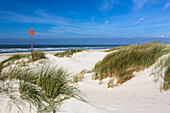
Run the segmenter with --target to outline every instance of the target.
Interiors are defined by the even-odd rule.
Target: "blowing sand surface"
[[[154,79],[154,78],[150,75],[152,71],[152,66],[151,68],[145,69],[145,70],[138,73],[135,73],[136,76],[122,85],[114,88],[107,88],[107,81],[109,79],[104,80],[102,85],[99,85],[97,81],[92,80],[92,74],[94,73],[89,73],[85,74],[85,78],[80,82],[77,84],[79,88],[86,96],[85,98],[87,99],[88,103],[85,103],[71,98],[71,99],[65,101],[61,107],[60,113],[170,113],[170,91],[160,93],[160,84],[155,84]],[[49,59],[48,62],[51,65],[57,65],[64,68],[68,70],[69,73],[73,76],[78,73],[79,73],[83,70],[87,70],[91,71],[95,65],[98,61],[103,59],[108,53],[104,52],[100,52],[94,51],[88,52],[84,51],[79,53],[74,54],[71,58],[63,57],[65,58],[60,58],[56,57],[52,54],[46,54],[46,57]],[[0,99],[3,100],[0,104],[4,105],[4,99]],[[17,112],[13,112],[11,113],[15,113]],[[1,112],[4,113],[6,112]]]
[[[92,80],[92,73],[85,74],[85,79],[78,83],[79,86],[81,91],[86,95],[90,105],[96,109],[103,113],[169,113],[170,111],[170,93],[169,91],[160,93],[160,85],[159,83],[155,84],[154,79],[154,77],[149,75],[152,73],[152,67],[150,68],[145,70],[138,73],[135,73],[136,76],[130,80],[126,82],[121,86],[118,86],[114,88],[107,88],[107,84],[105,83],[99,86],[98,81],[96,81]],[[88,70],[92,70],[96,62],[104,58],[104,56],[108,53],[102,52],[82,52],[74,55],[70,58],[55,58],[55,57],[51,55],[47,55],[51,62],[58,64],[60,66],[67,67],[68,70],[74,74],[81,72],[84,69]],[[72,105],[69,101],[69,108],[67,103],[63,104],[63,109],[67,109],[66,111],[73,109],[74,109],[78,110],[73,113],[80,112],[79,110],[84,107],[80,105],[79,106],[72,100],[68,100],[73,102],[73,104]],[[93,113],[93,111],[89,111],[88,113]],[[83,109],[86,110],[88,109]]]

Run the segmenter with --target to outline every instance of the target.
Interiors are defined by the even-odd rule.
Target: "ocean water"
[[[121,45],[34,45],[34,52],[35,50],[48,51],[63,51],[75,49],[85,49],[89,50],[98,49],[110,49]],[[30,52],[31,50],[30,45],[0,45],[0,53],[11,53],[26,52]]]
[[[165,44],[170,44],[170,38],[86,38],[60,39],[52,39],[48,38],[44,39],[38,38],[34,38],[34,50],[49,51],[63,51],[75,49],[89,49],[87,50],[94,49],[108,49],[113,48],[119,46],[126,45],[139,44],[146,43],[154,41],[158,41]],[[31,46],[30,39],[28,38],[19,39],[15,38],[17,39],[0,39],[0,53],[7,53],[26,52],[30,52],[31,50]]]

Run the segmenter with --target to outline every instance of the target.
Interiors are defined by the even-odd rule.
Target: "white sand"
[[[160,92],[160,84],[155,84],[153,76],[149,76],[152,72],[152,68],[148,68],[150,69],[146,69],[142,72],[136,73],[136,77],[133,78],[122,85],[112,89],[108,89],[106,84],[99,85],[97,81],[92,80],[92,74],[87,74],[85,75],[85,79],[83,79],[83,81],[78,83],[79,86],[81,91],[86,95],[89,101],[89,103],[92,107],[102,111],[102,113],[169,113],[170,109],[170,92]],[[81,52],[83,53],[78,53],[72,56],[72,58],[55,58],[54,56],[48,55],[46,56],[49,57],[50,61],[63,67],[67,67],[67,68],[70,72],[77,73],[81,72],[83,69],[92,70],[96,62],[102,59],[103,59],[106,54],[105,52]],[[67,110],[66,111],[66,113],[67,113],[71,112],[68,110],[73,109],[75,113],[80,112],[78,113],[83,113],[85,112],[81,112],[81,107],[78,107],[80,103],[76,104],[78,103],[68,99],[69,103],[64,103],[63,108],[63,110],[67,108],[64,106],[69,106]],[[91,109],[88,107],[84,107],[84,111],[85,110]],[[87,113],[93,113],[93,111],[89,112]]]
[[[122,85],[114,88],[107,88],[107,85],[104,81],[104,84],[100,85],[99,86],[98,81],[96,81],[92,80],[92,73],[89,73],[85,74],[85,78],[80,82],[77,84],[82,92],[85,94],[89,103],[85,103],[74,99],[70,99],[64,102],[62,106],[61,105],[61,109],[60,113],[169,113],[170,111],[170,91],[160,93],[160,84],[155,84],[153,76],[150,76],[150,75],[152,71],[152,67],[148,69],[145,69],[143,72],[135,73],[136,76]],[[83,52],[74,54],[71,58],[58,58],[54,56],[51,54],[46,54],[47,58],[49,59],[49,63],[52,65],[57,65],[63,67],[68,70],[71,74],[72,75],[79,73],[83,70],[92,70],[95,65],[95,63],[104,58],[108,53],[104,52],[98,52],[94,51],[96,52]],[[1,108],[3,106],[0,106],[0,110]],[[1,103],[2,105],[2,100]],[[11,112],[14,113],[16,112]]]
[[[0,62],[4,60],[9,58],[11,56],[7,55],[0,55]]]
[[[80,52],[75,54],[70,58],[68,57],[60,58],[53,56],[55,55],[50,54],[46,54],[46,56],[49,60],[49,64],[52,65],[58,65],[60,67],[64,68],[64,69],[68,70],[69,73],[71,73],[71,75],[75,75],[75,74],[79,73],[84,70],[89,70],[90,72],[98,61],[103,59],[108,53],[104,52],[90,52],[82,51],[84,52]]]
[[[102,85],[99,86],[97,81],[92,81],[91,78],[91,74],[86,74],[86,76],[82,83],[81,81],[79,84],[81,90],[85,93],[89,100],[92,105],[103,110],[103,111],[107,111],[110,113],[169,113],[170,109],[170,92],[166,92],[160,93],[160,87],[159,85],[154,83],[153,81],[154,81],[153,77],[149,76],[150,72],[151,72],[151,68],[147,69],[146,68],[144,72],[137,73],[136,77],[133,78],[125,83],[121,86],[116,87],[112,89],[110,88],[108,89],[106,84]]]

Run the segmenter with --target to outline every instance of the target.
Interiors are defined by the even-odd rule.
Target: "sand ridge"
[[[112,88],[107,88],[107,82],[108,79],[103,80],[103,84],[101,85],[97,84],[100,82],[97,80],[92,80],[92,74],[94,73],[88,73],[84,75],[85,78],[80,82],[76,84],[79,88],[86,96],[85,98],[87,99],[88,103],[85,103],[72,98],[68,100],[65,101],[61,107],[60,113],[169,113],[170,109],[170,91],[162,92],[160,92],[160,85],[159,83],[155,84],[154,79],[154,77],[150,75],[152,71],[152,67],[148,68],[143,71],[139,72],[135,72],[136,76],[131,79],[123,84],[123,85]],[[69,58],[65,57],[61,58],[56,57],[52,54],[45,54],[48,59],[48,63],[51,65],[56,65],[64,68],[73,76],[78,73],[79,73],[83,70],[87,70],[91,71],[97,62],[103,59],[109,53],[105,52],[93,51],[82,51],[84,52],[77,53],[73,55],[73,56]],[[0,56],[0,60],[5,58]],[[1,101],[1,105],[2,103],[5,107],[4,102]],[[17,113],[15,112],[13,111],[13,113]],[[2,112],[5,113],[7,112]]]

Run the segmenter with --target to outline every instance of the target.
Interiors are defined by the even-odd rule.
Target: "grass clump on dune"
[[[39,69],[25,68],[19,68],[17,67],[12,69],[7,72],[0,75],[0,93],[6,92],[10,98],[14,101],[19,99],[22,103],[28,102],[29,103],[33,106],[37,108],[37,112],[51,112],[55,113],[57,109],[58,111],[59,106],[63,101],[72,97],[84,101],[82,97],[80,96],[81,94],[80,90],[77,89],[77,87],[73,86],[72,83],[68,77],[68,76],[67,72],[60,68],[59,69],[51,67],[47,67],[43,66],[43,67]],[[14,81],[17,80],[19,84],[19,90],[20,98],[16,99],[15,100],[15,95],[17,90],[15,88],[12,84],[12,82],[7,84],[6,83],[6,81]],[[1,85],[5,84],[8,86]],[[20,107],[19,105],[16,106]]]
[[[32,60],[34,61],[45,58],[45,53],[42,51],[37,50],[39,51],[34,51],[32,54]]]
[[[81,71],[81,72],[74,76],[73,75],[73,80],[76,84],[77,83],[83,79],[85,74],[89,71],[86,70],[85,70]]]
[[[74,53],[79,52],[85,51],[85,49],[73,49],[73,50],[62,52],[56,53],[55,56],[60,57],[66,57],[64,56],[68,57],[71,57]]]
[[[9,61],[13,61],[18,60],[22,58],[26,57],[28,56],[24,55],[23,55],[18,54],[14,55],[5,60],[1,62],[3,64]]]
[[[0,61],[0,72],[1,72],[3,68],[7,67],[12,64],[15,62],[13,61],[19,60],[23,58],[29,58],[29,62],[28,60],[27,63],[28,63],[41,59],[45,58],[45,55],[43,51],[34,51],[32,55],[32,58],[30,58],[31,54],[24,55],[22,54],[17,54],[12,56],[7,59],[2,61],[1,63]],[[16,64],[18,64],[22,63],[24,66],[26,63],[25,61],[19,62],[21,61],[17,61]]]
[[[103,51],[105,52],[110,52],[115,50],[119,50],[125,48],[127,46],[120,46],[107,50]]]
[[[169,65],[166,69],[165,72],[164,80],[163,89],[166,90],[170,89],[170,62]]]
[[[149,67],[156,62],[157,59],[163,55],[164,55],[170,52],[170,48],[168,46],[161,44],[158,42],[152,42],[150,43],[138,45],[133,45],[125,47],[123,47],[120,51],[111,53],[107,55],[104,59],[96,64],[94,69],[95,75],[95,79],[97,79],[101,80],[107,77],[116,77],[117,79],[117,83],[119,83],[121,84],[126,81],[132,78],[133,77],[132,73],[135,71],[139,71]]]
[[[154,75],[155,77],[155,82],[158,82],[159,78],[161,77],[163,80],[164,81],[162,85],[161,90],[163,89],[166,90],[170,89],[170,55],[167,55],[167,57],[161,59],[156,62],[154,72],[150,75]]]
[[[3,68],[8,66],[15,61],[25,57],[28,57],[28,55],[20,55],[20,54],[16,54],[16,55],[14,55],[5,60],[4,60],[0,63],[0,73],[2,71]],[[6,65],[5,63],[7,63]],[[7,62],[8,62],[8,63]],[[5,64],[5,65],[4,65]]]

